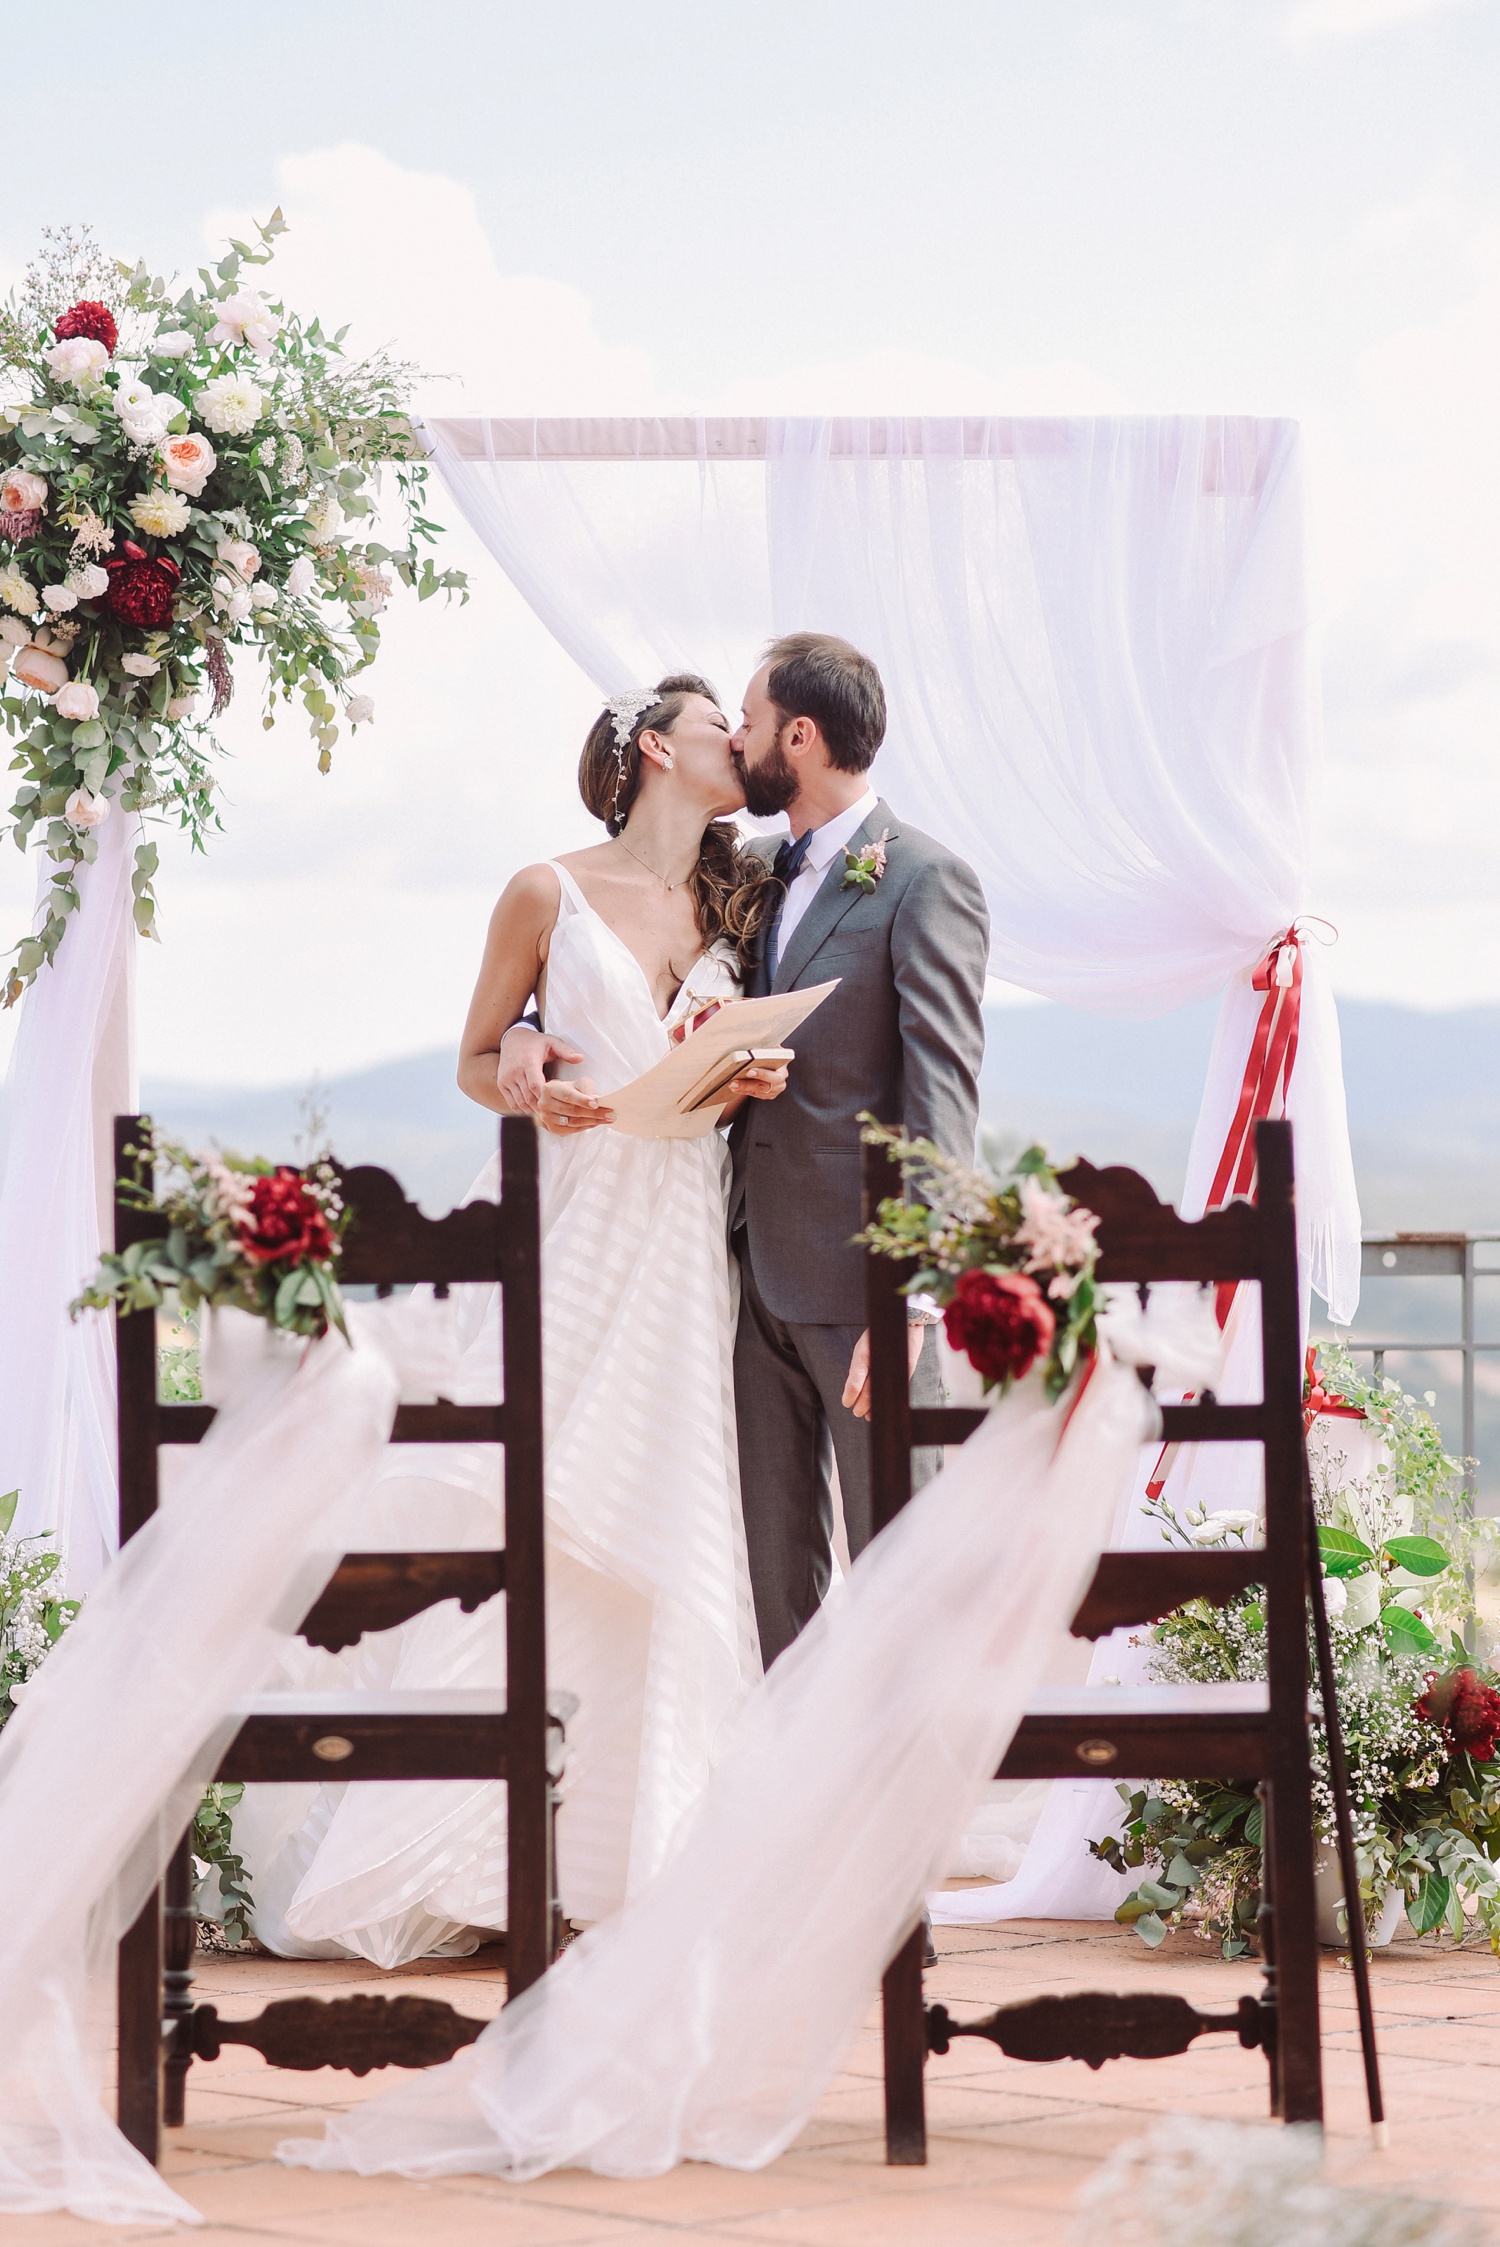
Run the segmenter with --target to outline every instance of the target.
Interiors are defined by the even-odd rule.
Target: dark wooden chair
[[[398,1443],[497,1443],[505,1448],[506,1549],[347,1554],[299,1628],[306,1641],[335,1651],[453,1597],[468,1612],[503,1593],[508,1674],[505,1693],[265,1696],[249,1707],[217,1773],[221,1779],[260,1782],[490,1777],[507,1783],[509,1807],[507,1978],[512,1997],[540,1978],[555,1954],[561,1928],[554,1883],[553,1782],[562,1727],[545,1691],[541,1342],[536,1134],[528,1118],[501,1121],[502,1193],[499,1204],[477,1200],[435,1221],[422,1215],[385,1170],[358,1167],[344,1174],[343,1190],[354,1215],[343,1244],[342,1280],[390,1295],[399,1284],[497,1282],[503,1291],[502,1403],[399,1405],[391,1439]],[[225,2021],[190,1997],[195,1933],[189,1851],[184,1837],[158,1890],[120,1946],[119,1975],[119,2127],[150,2160],[158,2160],[161,2125],[183,2122],[186,2071],[230,2042],[254,2046],[273,2066],[303,2068],[437,2065],[477,2037],[485,2022],[416,1996],[282,2000],[249,2020]],[[200,1441],[214,1418],[213,1407],[158,1401],[154,1312],[117,1319],[121,1543],[157,1509],[159,1446]],[[148,1170],[149,1118],[116,1118],[117,1177]],[[159,1233],[159,1221],[116,1200],[116,1247]]]
[[[1070,1195],[1101,1217],[1099,1277],[1106,1282],[1256,1281],[1261,1301],[1263,1403],[1224,1406],[1206,1394],[1198,1403],[1162,1407],[1168,1442],[1254,1442],[1264,1449],[1265,1548],[1104,1552],[1070,1630],[1084,1639],[1156,1620],[1194,1597],[1221,1604],[1252,1583],[1265,1586],[1269,1684],[1082,1689],[1036,1693],[996,1776],[1007,1779],[1100,1775],[1258,1782],[1265,1808],[1263,1904],[1259,1922],[1264,1986],[1229,2013],[1211,2014],[1169,1994],[1084,1992],[1008,2006],[981,2020],[959,2022],[922,2000],[923,1930],[918,1927],[894,1958],[883,1980],[887,2161],[903,2165],[925,2162],[924,2061],[960,2035],[985,2037],[1013,2057],[1038,2061],[1182,2054],[1199,2035],[1230,2032],[1268,2056],[1272,2112],[1290,2122],[1322,2121],[1307,1622],[1310,1514],[1301,1405],[1301,1362],[1291,1126],[1277,1121],[1257,1125],[1258,1196],[1187,1224],[1132,1170],[1077,1164],[1061,1181]],[[909,1499],[911,1447],[962,1442],[985,1418],[979,1409],[913,1409],[909,1397],[901,1266],[872,1254],[868,1274],[872,1364],[872,1462],[877,1526],[885,1526]],[[899,1187],[884,1149],[866,1148],[866,1210]]]

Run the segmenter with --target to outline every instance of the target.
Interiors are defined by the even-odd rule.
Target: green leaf
[[[1444,1572],[1450,1565],[1449,1555],[1435,1539],[1421,1536],[1402,1536],[1385,1541],[1381,1549],[1399,1569],[1420,1577],[1433,1577]]]
[[[1264,1807],[1258,1799],[1246,1817],[1244,1830],[1246,1845],[1258,1848],[1262,1843],[1264,1835]]]
[[[1330,1577],[1345,1577],[1357,1574],[1374,1562],[1376,1556],[1371,1547],[1350,1532],[1320,1525],[1318,1532],[1319,1551],[1325,1570]]]
[[[1429,1932],[1441,1925],[1448,1911],[1452,1889],[1451,1882],[1444,1876],[1434,1873],[1423,1880],[1407,1908],[1407,1916],[1414,1929],[1420,1934]]]
[[[1198,1885],[1201,1874],[1180,1849],[1173,1857],[1165,1872],[1164,1880],[1187,1891]]]
[[[1135,1922],[1135,1932],[1153,1949],[1157,1947],[1165,1940],[1168,1930],[1162,1920],[1153,1912],[1149,1912]]]
[[[1394,1654],[1438,1654],[1441,1650],[1439,1641],[1425,1624],[1407,1608],[1399,1604],[1392,1604],[1383,1610],[1381,1624],[1387,1645]]]
[[[18,1505],[20,1494],[19,1489],[15,1489],[0,1496],[0,1536],[7,1535],[11,1528]]]
[[[1182,1896],[1177,1889],[1151,1879],[1139,1884],[1136,1894],[1155,1910],[1174,1910],[1182,1903]]]

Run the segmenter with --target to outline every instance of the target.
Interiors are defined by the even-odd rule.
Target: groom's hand
[[[871,1417],[870,1366],[870,1337],[867,1329],[859,1338],[853,1351],[841,1401],[855,1416],[867,1420]],[[919,1324],[909,1324],[907,1329],[909,1375],[915,1371],[921,1352],[925,1327]]]
[[[523,1021],[509,1027],[501,1038],[496,1073],[496,1091],[511,1113],[538,1114],[547,1082],[544,1070],[553,1062],[577,1063],[583,1057],[565,1041],[534,1029]]]

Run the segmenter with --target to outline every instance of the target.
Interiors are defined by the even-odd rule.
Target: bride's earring
[[[664,754],[662,761],[663,770],[671,772],[674,768],[674,761],[672,756],[669,752]]]

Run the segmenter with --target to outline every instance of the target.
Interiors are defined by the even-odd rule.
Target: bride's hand
[[[762,1100],[774,1100],[787,1089],[789,1060],[776,1061],[762,1060],[752,1064],[734,1078],[726,1089],[726,1099],[751,1098]]]
[[[510,1025],[501,1038],[496,1070],[496,1090],[510,1113],[537,1114],[546,1086],[545,1067],[554,1062],[576,1063],[583,1057],[565,1041],[538,1031],[523,1021]]]
[[[586,1130],[612,1123],[613,1110],[602,1104],[590,1079],[579,1079],[570,1081],[553,1081],[545,1085],[536,1114],[542,1128],[556,1135],[573,1138]]]

